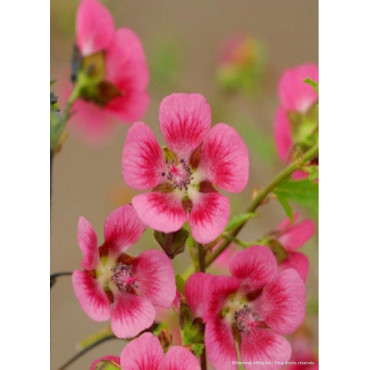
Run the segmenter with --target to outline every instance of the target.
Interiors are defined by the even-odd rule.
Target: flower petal
[[[263,290],[261,294],[255,301],[255,307],[267,325],[279,333],[284,334],[291,334],[303,322],[305,314],[306,298],[305,286],[303,281],[294,269],[289,269],[279,273],[276,278],[267,285]]]
[[[151,302],[147,298],[128,293],[120,293],[115,296],[113,306],[112,304],[111,323],[112,331],[118,338],[131,338],[137,335],[142,331],[148,328],[153,324],[155,317],[155,310]]]
[[[215,318],[207,323],[205,331],[205,344],[208,356],[216,370],[234,370],[235,366],[232,362],[237,360],[237,354],[234,339],[232,333],[231,326],[223,320],[219,318]]]
[[[255,329],[246,334],[242,334],[240,349],[242,361],[247,363],[252,362],[252,364],[245,367],[249,370],[258,370],[267,369],[272,370],[281,368],[283,364],[276,364],[275,361],[281,362],[285,362],[289,360],[291,355],[291,347],[288,341],[282,336],[266,329]],[[253,362],[261,362],[261,364],[253,364]]]
[[[174,300],[176,295],[176,287],[174,271],[170,260],[164,252],[156,250],[149,250],[142,253],[136,258],[134,260],[132,264],[133,269],[132,273],[136,280],[140,294],[147,298],[155,305],[165,308],[169,308]]]
[[[105,223],[104,227],[105,245],[109,248],[109,252],[115,254],[123,252],[138,241],[145,229],[145,225],[142,223],[132,205],[125,205],[113,211],[108,217]]]
[[[205,306],[208,300],[208,294],[210,290],[211,286],[211,282],[213,278],[213,275],[200,272],[198,272],[191,275],[188,279],[185,286],[185,294],[186,300],[195,316],[202,318],[205,310]]]
[[[230,264],[230,270],[232,275],[244,281],[242,284],[251,290],[257,290],[263,287],[274,278],[277,270],[277,263],[273,254],[269,248],[265,246],[256,246],[248,247],[248,249],[235,253]]]
[[[123,95],[113,99],[107,103],[104,107],[105,110],[123,122],[132,123],[142,118],[146,112],[149,104],[149,95],[144,91],[126,91]]]
[[[107,8],[95,0],[82,0],[77,10],[76,23],[77,45],[83,56],[89,55],[108,48],[112,42],[114,37],[114,22],[112,16]]]
[[[315,91],[311,86],[303,81],[306,77],[318,82],[318,69],[316,65],[312,63],[306,63],[294,68],[285,70],[279,82],[279,88],[278,86],[280,100],[285,110],[292,111],[304,112],[315,103],[318,99],[317,93]]]
[[[97,370],[97,367],[98,364],[103,361],[109,361],[110,363],[111,364],[118,365],[114,367],[121,370],[120,363],[120,358],[115,356],[111,356],[107,355],[109,356],[105,356],[98,359],[93,362],[90,367],[90,370]],[[99,369],[101,369],[101,367],[98,368]]]
[[[144,194],[138,195],[133,198],[132,203],[140,219],[151,228],[167,233],[179,230],[186,221],[186,214],[182,205],[181,200],[176,197],[173,193],[152,192]]]
[[[165,170],[165,163],[162,151],[152,131],[145,123],[137,122],[128,131],[124,147],[122,158],[122,170],[124,181],[132,188],[144,190],[152,188],[158,185],[162,179],[162,174]]]
[[[241,137],[235,129],[223,123],[219,123],[210,130],[203,144],[201,151],[201,161],[200,165],[209,180],[224,190],[235,193],[243,190],[247,184],[249,176],[249,158],[247,148]]]
[[[142,91],[146,89],[149,79],[149,73],[144,51],[139,37],[131,30],[127,28],[121,28],[116,31],[112,44],[107,51],[105,60],[106,66],[106,79],[114,84],[117,88],[125,93],[132,91]]]
[[[79,245],[83,255],[83,258],[81,262],[81,267],[86,270],[94,270],[99,262],[98,243],[96,234],[93,228],[89,222],[85,218],[81,216],[78,223],[78,232],[77,237]]]
[[[182,156],[188,157],[191,152],[198,147],[205,137],[211,125],[211,113],[209,104],[203,96],[199,94],[192,94],[176,93],[168,96],[163,99],[160,106],[159,115],[160,127],[166,141],[171,149]]]
[[[230,203],[227,197],[217,192],[212,192],[210,193],[198,193],[196,198],[193,202],[193,207],[189,216],[189,225],[192,232],[192,235],[197,242],[202,243],[207,243],[213,240],[223,232],[228,222],[230,214]]]
[[[206,304],[203,307],[203,321],[207,321],[212,320],[219,315],[224,307],[226,302],[230,295],[238,291],[240,284],[240,280],[236,278],[229,276],[221,276],[214,276],[209,286],[209,290],[206,298],[207,300]]]
[[[279,107],[276,111],[275,115],[274,132],[275,143],[278,155],[282,161],[287,161],[290,153],[290,150],[293,144],[293,141],[291,129],[288,116],[283,107]]]
[[[298,252],[290,252],[288,258],[282,262],[279,266],[279,270],[285,270],[291,268],[295,269],[303,280],[304,281],[306,281],[307,276],[309,269],[309,260],[306,255],[303,254]]]
[[[194,355],[188,350],[180,346],[174,346],[169,349],[164,358],[162,368],[164,370],[200,370],[200,367],[198,361]]]
[[[286,229],[278,239],[281,244],[283,245],[286,250],[291,251],[301,247],[312,237],[315,231],[315,225],[313,221],[309,219],[304,220],[292,225]]]
[[[107,321],[110,317],[110,302],[107,296],[104,291],[95,278],[94,278],[86,272],[77,270],[73,272],[72,278],[72,282],[75,294],[79,302],[81,307],[90,318],[95,321]]]
[[[127,344],[121,353],[121,366],[122,370],[136,370],[140,369],[145,370],[159,370],[162,368],[160,366],[163,359],[163,351],[158,338],[151,333],[145,333],[128,343]]]

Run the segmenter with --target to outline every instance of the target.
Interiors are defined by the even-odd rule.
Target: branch
[[[203,244],[197,243],[198,251],[198,267],[200,272],[205,272],[206,268],[206,263],[205,265],[206,260],[205,255],[206,257],[206,248]],[[206,351],[205,346],[200,356],[200,362],[201,370],[207,370],[207,362]],[[203,336],[204,334],[204,327],[203,329]]]
[[[302,167],[303,164],[308,162],[314,158],[318,155],[318,143],[309,150],[304,154],[300,163],[294,162],[292,163],[279,173],[266,187],[259,191],[256,197],[252,201],[248,207],[246,213],[254,212],[261,204],[265,199],[280,183],[291,175],[295,171]],[[209,256],[206,260],[206,267],[209,267],[220,254],[228,247],[248,221],[247,220],[239,226],[229,233],[229,238],[223,241],[216,251]]]
[[[55,273],[50,275],[50,288],[52,288],[56,282],[57,278],[61,276],[70,276],[74,273],[70,272],[58,272],[60,273]]]
[[[74,356],[58,369],[59,370],[64,370],[81,357],[86,353],[88,352],[99,345],[107,341],[114,339],[118,339],[113,335],[109,335],[105,337],[85,348],[79,352]]]

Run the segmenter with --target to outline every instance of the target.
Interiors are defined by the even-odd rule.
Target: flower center
[[[134,292],[138,287],[136,282],[134,281],[137,279],[132,276],[132,266],[124,264],[120,262],[119,261],[115,267],[110,270],[113,272],[111,279],[113,281],[120,291],[129,292]]]
[[[185,161],[184,159],[181,159],[178,165],[175,164],[174,160],[172,160],[167,163],[168,169],[167,178],[173,186],[181,191],[183,190],[187,190],[189,185],[193,179],[191,170],[189,165]]]
[[[245,333],[249,333],[251,327],[254,327],[261,319],[260,315],[252,308],[248,305],[246,304],[240,310],[236,311],[234,315],[235,325],[240,332]]]

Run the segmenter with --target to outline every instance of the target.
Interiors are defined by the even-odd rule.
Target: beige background
[[[140,1],[109,0],[104,2],[112,12],[117,26],[131,27],[141,38],[149,60],[158,41],[162,39],[176,40],[181,60],[181,74],[178,85],[181,90],[188,92],[200,92],[211,100],[217,99],[217,110],[223,103],[216,89],[214,70],[217,51],[222,39],[237,31],[244,31],[259,39],[266,45],[268,52],[268,72],[263,83],[264,95],[260,100],[235,97],[227,100],[227,105],[246,117],[247,121],[271,139],[274,111],[278,103],[276,86],[279,75],[283,69],[308,61],[318,62],[318,2],[313,0],[247,0],[192,0],[176,1],[172,0]],[[51,226],[51,272],[70,271],[79,267],[81,256],[76,240],[77,219],[82,214],[92,223],[101,242],[104,220],[110,211],[121,204],[129,202],[134,192],[124,185],[121,174],[121,155],[127,126],[121,125],[110,142],[98,147],[90,147],[71,134],[54,162]],[[92,321],[82,312],[73,294],[70,278],[61,278],[51,292],[51,370],[56,369],[75,353],[78,341],[106,326]],[[56,90],[60,92],[62,83],[68,75],[69,62],[74,38],[74,21],[78,0],[51,0],[51,79],[57,79]],[[242,134],[250,150],[251,169],[249,186],[242,194],[231,196],[233,214],[242,211],[246,206],[254,187],[264,185],[283,165],[277,161],[265,163],[251,150],[252,146],[241,122],[232,122],[225,119],[227,123],[234,125]],[[284,216],[279,206],[274,202],[261,208],[260,217],[251,221],[243,234],[244,239],[250,241],[276,226]],[[158,106],[162,98],[173,91],[152,82],[150,86],[151,103],[144,120],[158,133]],[[119,354],[124,344],[118,341],[111,341],[92,351],[69,368],[74,370],[88,369],[93,360],[104,354]],[[317,237],[303,248],[310,256],[311,268],[308,280],[308,297],[317,296]],[[154,245],[148,230],[142,241],[132,251],[133,255],[140,249],[150,248]],[[180,272],[186,269],[188,262],[186,255],[176,258],[176,269]],[[315,333],[317,323],[315,317],[309,320]]]

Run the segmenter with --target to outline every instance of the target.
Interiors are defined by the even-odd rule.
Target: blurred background
[[[318,62],[318,1],[271,0],[232,0],[227,2],[219,0],[185,1],[162,0],[152,1],[106,0],[101,2],[107,6],[113,15],[117,27],[128,27],[134,30],[141,39],[150,69],[149,91],[151,102],[143,121],[149,124],[163,143],[158,126],[158,108],[163,97],[173,92],[199,92],[207,98],[212,107],[213,123],[222,121],[235,127],[243,137],[249,149],[250,163],[250,178],[248,186],[241,194],[231,195],[232,215],[243,212],[249,202],[254,188],[263,186],[285,165],[277,158],[273,138],[274,112],[278,105],[277,82],[283,70],[307,62]],[[96,230],[100,242],[102,242],[104,220],[113,209],[130,201],[135,192],[124,184],[121,173],[121,156],[128,125],[119,123],[110,138],[93,146],[71,132],[53,163],[51,222],[51,273],[79,269],[81,255],[76,238],[77,222],[80,215],[86,217]],[[105,327],[108,323],[96,323],[90,320],[80,308],[73,292],[70,277],[59,278],[51,293],[51,369],[56,370],[78,351],[78,342]],[[75,0],[51,0],[51,79],[56,80],[53,90],[61,97],[65,95],[75,34],[75,16],[79,1]],[[307,282],[308,307],[306,320],[299,332],[313,353],[317,352],[318,232],[301,250],[310,257],[310,270]],[[239,238],[251,242],[273,229],[286,217],[281,207],[275,200],[259,209],[259,217],[251,219]],[[115,340],[106,343],[93,350],[69,367],[72,370],[88,369],[93,360],[105,354],[119,355],[123,347],[123,341]],[[135,256],[139,251],[156,247],[150,232],[146,231],[141,241],[129,251]],[[176,257],[174,261],[177,274],[185,271],[191,261],[185,253]],[[225,54],[232,44],[243,44],[231,62]],[[299,210],[303,216],[313,218],[317,226],[317,216],[305,210]]]

